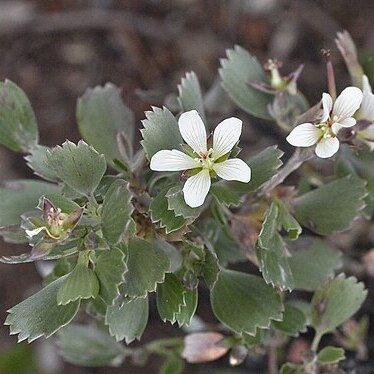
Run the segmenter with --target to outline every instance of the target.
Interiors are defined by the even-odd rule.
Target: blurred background
[[[75,107],[77,98],[83,94],[86,88],[110,81],[122,88],[124,101],[134,110],[139,128],[145,112],[152,105],[162,105],[166,96],[177,91],[177,85],[185,72],[193,70],[198,76],[204,92],[208,92],[216,80],[219,59],[225,56],[225,49],[238,44],[255,54],[263,64],[269,58],[278,58],[284,62],[282,73],[287,74],[306,63],[298,85],[311,104],[316,103],[326,88],[325,71],[321,48],[331,49],[336,71],[338,91],[348,84],[348,75],[334,42],[337,31],[348,30],[364,54],[374,50],[374,1],[368,0],[185,0],[0,0],[0,79],[10,79],[24,89],[31,101],[40,126],[41,144],[53,146],[67,140],[76,141],[80,139],[75,122]],[[0,374],[45,373],[156,373],[159,362],[155,360],[145,368],[134,367],[130,363],[115,369],[78,368],[62,362],[53,346],[43,341],[34,342],[30,347],[24,343],[16,345],[16,337],[10,337],[8,327],[0,326]],[[12,266],[0,264],[0,321],[4,321],[7,309],[16,304],[40,287],[40,276],[33,264]],[[288,150],[284,140],[267,122],[260,126],[248,115],[232,107],[234,111],[246,124],[246,143],[254,149],[262,144],[280,144],[281,149]],[[7,180],[33,176],[21,156],[0,147],[0,175],[1,183]],[[169,325],[164,325],[154,312],[144,336],[144,340],[181,333]],[[18,254],[22,248],[0,242],[0,254]],[[206,373],[207,369],[189,365],[185,372]],[[368,305],[369,311],[374,314],[373,306]]]

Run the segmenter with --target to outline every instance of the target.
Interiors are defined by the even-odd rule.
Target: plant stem
[[[278,369],[277,360],[278,362],[277,353],[277,347],[273,345],[270,345],[268,349],[268,373],[271,374],[278,374]]]
[[[324,334],[321,334],[317,332],[316,333],[313,340],[312,344],[311,349],[312,352],[316,353],[321,339],[323,335]]]
[[[266,183],[263,186],[256,195],[255,197],[259,197],[264,195],[271,191],[277,186],[283,182],[292,172],[296,170],[306,161],[314,157],[314,153],[309,149],[301,148],[297,148],[295,152],[280,171],[271,179]]]
[[[182,346],[183,344],[183,338],[179,337],[175,337],[173,338],[159,339],[151,342],[145,346],[145,348],[148,352],[156,354],[166,355],[170,353],[169,349],[172,348],[178,348]]]

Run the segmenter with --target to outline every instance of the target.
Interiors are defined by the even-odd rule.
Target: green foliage
[[[84,299],[94,298],[98,295],[99,289],[99,281],[94,271],[86,266],[78,263],[71,273],[69,273],[65,280],[58,291],[57,296],[57,301],[58,305],[64,305],[68,304],[77,300]]]
[[[162,283],[165,278],[165,273],[170,271],[170,262],[168,257],[164,252],[153,247],[151,244],[144,240],[140,239],[130,239],[128,246],[127,262],[128,270],[125,276],[125,280],[124,284],[120,286],[121,293],[126,296],[133,297],[144,297],[148,294],[146,293],[155,291],[158,283]]]
[[[186,326],[184,325],[189,326],[191,323],[192,318],[194,315],[196,311],[198,302],[198,290],[196,287],[195,289],[189,290],[184,289],[184,305],[180,305],[180,312],[175,314],[175,318],[178,323],[179,327]]]
[[[312,299],[311,305],[312,315],[312,325],[316,332],[320,336],[329,332],[333,332],[336,328],[351,317],[360,307],[367,295],[367,290],[364,290],[364,286],[363,283],[358,283],[355,277],[346,278],[343,274],[329,281],[322,287],[316,290]]]
[[[222,270],[214,287],[211,292],[211,302],[213,311],[216,317],[225,325],[238,334],[247,333],[254,336],[257,328],[268,328],[270,324],[271,320],[281,320],[282,316],[282,305],[280,297],[277,291],[263,281],[260,277],[235,271],[227,270]]]
[[[226,50],[227,58],[221,60],[221,67],[219,71],[222,81],[223,87],[233,101],[243,110],[257,117],[269,120],[272,119],[268,111],[268,105],[272,102],[273,96],[255,89],[249,85],[250,81],[254,80],[266,82],[266,79],[262,67],[254,56],[240,46],[235,46],[235,49]]]
[[[178,185],[169,189],[166,194],[167,202],[167,209],[174,212],[175,217],[182,217],[186,219],[192,218],[196,218],[201,213],[202,209],[201,207],[193,208],[187,205],[185,202],[182,190]]]
[[[131,215],[134,209],[131,203],[132,194],[129,189],[129,184],[120,178],[112,183],[105,195],[102,207],[101,217],[102,219],[102,230],[104,238],[111,244],[117,244],[126,232],[131,221]]]
[[[10,326],[11,335],[18,334],[18,341],[20,342],[27,339],[29,343],[42,336],[48,337],[52,335],[61,328],[67,325],[75,316],[79,308],[80,301],[71,302],[67,305],[57,305],[57,294],[61,286],[65,281],[67,276],[64,276],[51,283],[41,290],[10,309],[8,311],[9,314],[5,322],[5,324]]]
[[[35,146],[37,145],[39,137],[38,128],[34,112],[28,99],[23,90],[14,83],[6,79],[4,82],[0,82],[0,144],[1,144],[16,152],[27,152]]]
[[[65,141],[62,146],[58,146],[47,152],[47,167],[53,170],[66,185],[83,195],[87,195],[92,194],[99,184],[102,177],[106,170],[106,165],[104,156],[99,154],[94,148],[81,141],[76,145],[69,141]]]
[[[187,72],[184,78],[182,78],[181,83],[178,87],[179,96],[178,99],[182,111],[186,112],[195,109],[200,115],[205,124],[205,114],[203,100],[200,85],[198,78],[194,72]]]
[[[124,275],[127,270],[124,253],[119,248],[111,248],[110,250],[98,252],[95,267],[95,273],[99,281],[100,288],[99,291],[99,295],[107,305],[112,305],[114,301],[119,295],[119,286],[124,280]]]
[[[367,194],[364,181],[354,176],[348,176],[336,180],[304,194],[299,197],[295,200],[295,214],[296,218],[303,226],[307,227],[317,233],[323,235],[331,234],[332,232],[345,230],[349,227],[354,219],[364,207],[363,199]]]
[[[36,357],[34,357],[32,347],[26,344],[20,344],[18,345],[13,345],[6,349],[1,352],[0,357],[0,372],[6,374],[4,373],[19,374],[40,374],[36,360]]]
[[[142,122],[144,128],[141,131],[143,139],[141,143],[146,153],[148,159],[150,160],[153,155],[160,150],[167,149],[178,149],[183,142],[182,138],[180,134],[177,121],[171,112],[165,107],[161,109],[156,107],[152,107],[152,111],[145,112],[146,118]]]
[[[159,371],[159,374],[182,374],[184,369],[184,361],[179,357],[175,354],[175,355],[171,354],[164,362],[161,367]]]
[[[163,321],[170,321],[173,325],[176,321],[176,315],[181,312],[182,307],[186,305],[185,298],[185,293],[186,291],[181,281],[172,273],[165,274],[165,280],[157,286],[157,308],[160,316]]]
[[[105,318],[105,323],[109,328],[110,335],[115,337],[117,341],[125,340],[126,344],[129,344],[136,339],[140,339],[147,324],[148,320],[148,297],[143,298],[126,299],[121,306],[118,302],[112,306],[108,306]]]
[[[319,362],[323,364],[333,364],[345,359],[345,354],[344,349],[336,347],[331,346],[327,346],[320,351],[317,356]]]
[[[119,366],[125,358],[125,353],[124,348],[106,333],[92,326],[87,326],[72,324],[59,331],[58,336],[57,344],[62,355],[66,361],[76,365],[91,367],[98,366]]]
[[[122,156],[118,148],[117,141],[117,135],[120,133],[125,134],[126,138],[131,145],[133,141],[135,125],[134,113],[123,103],[121,89],[108,82],[105,86],[96,86],[95,88],[86,90],[83,96],[78,99],[76,112],[78,125],[80,132],[87,143],[91,144],[98,152],[104,154],[108,162],[112,162],[115,159],[121,160]]]
[[[293,276],[296,290],[297,289],[312,291],[323,285],[328,279],[334,275],[334,271],[342,266],[341,253],[332,248],[326,243],[319,239],[313,239],[307,248],[299,249],[293,252],[292,255],[288,260]]]
[[[306,329],[308,321],[306,316],[302,310],[293,305],[289,303],[285,303],[285,309],[283,313],[283,321],[272,321],[272,327],[288,335],[298,337],[300,332],[306,332]]]
[[[30,149],[28,155],[24,157],[27,162],[27,164],[34,172],[38,176],[46,180],[54,182],[58,182],[58,174],[54,170],[47,166],[46,162],[47,160],[47,152],[50,151],[50,148],[45,146],[40,145],[36,145]]]
[[[177,230],[183,227],[186,223],[186,219],[182,216],[176,216],[175,210],[169,210],[168,205],[168,198],[166,197],[167,191],[162,191],[153,199],[150,205],[149,209],[151,217],[153,223],[159,222],[161,228],[165,228],[167,234]]]

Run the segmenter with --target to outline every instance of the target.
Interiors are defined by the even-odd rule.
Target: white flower
[[[291,145],[301,147],[308,147],[316,144],[315,151],[316,155],[321,158],[327,158],[332,156],[339,150],[339,142],[337,135],[340,129],[354,126],[357,122],[352,116],[360,106],[363,94],[359,88],[353,87],[348,87],[343,90],[334,103],[331,96],[327,93],[323,93],[322,98],[323,115],[318,124],[304,123],[295,127],[287,137],[286,139]]]
[[[360,109],[358,113],[358,119],[368,121],[368,124],[361,130],[357,131],[357,138],[361,140],[366,143],[369,147],[372,152],[374,149],[374,95],[371,88],[369,81],[365,74],[362,79],[363,91],[363,96],[362,103]]]
[[[213,139],[212,148],[208,149],[207,136],[204,124],[197,111],[192,110],[182,114],[179,119],[178,123],[180,132],[183,139],[192,150],[194,158],[178,150],[162,150],[153,155],[150,164],[150,168],[155,171],[179,171],[193,169],[197,169],[197,173],[188,178],[183,188],[185,202],[191,207],[197,207],[203,204],[211,186],[211,176],[217,175],[223,179],[228,180],[235,180],[246,183],[250,181],[251,175],[251,171],[248,165],[239,158],[227,159],[228,155],[238,141],[242,130],[242,121],[233,117],[222,121],[216,128],[213,134]]]

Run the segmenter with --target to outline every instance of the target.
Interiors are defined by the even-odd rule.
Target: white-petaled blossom
[[[369,125],[362,130],[357,132],[357,138],[365,142],[369,147],[372,152],[374,149],[374,94],[372,93],[372,89],[367,76],[365,74],[362,79],[363,91],[363,97],[361,106],[357,118],[360,120],[364,120],[369,122]]]
[[[228,180],[234,180],[246,183],[250,181],[251,175],[251,171],[249,167],[245,162],[238,158],[228,159],[222,156],[227,156],[239,140],[242,129],[242,121],[233,117],[225,120],[218,124],[213,134],[213,138],[212,147],[208,149],[207,135],[205,129],[204,123],[196,110],[192,110],[182,114],[179,119],[178,123],[180,132],[183,139],[192,150],[194,157],[178,150],[159,150],[151,159],[150,168],[155,171],[179,171],[196,169],[196,174],[188,178],[183,188],[185,202],[191,207],[197,207],[203,204],[211,186],[211,176],[217,175],[223,179]]]
[[[291,145],[299,147],[307,147],[316,145],[315,150],[316,155],[321,158],[327,158],[333,156],[338,150],[340,145],[337,136],[340,129],[354,126],[357,123],[353,116],[360,106],[363,95],[361,89],[354,87],[346,87],[337,98],[334,103],[332,98],[328,93],[323,93],[322,98],[322,102],[323,114],[321,119],[317,124],[309,123],[304,123],[297,126],[293,129],[286,139]]]

